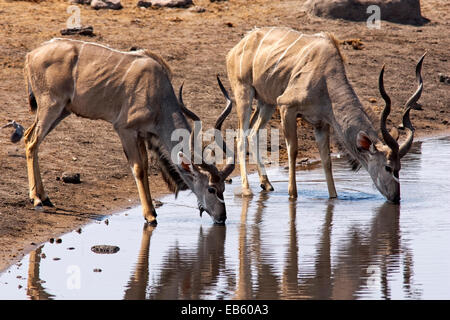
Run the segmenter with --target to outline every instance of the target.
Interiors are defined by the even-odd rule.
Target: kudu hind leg
[[[135,178],[136,183],[143,211],[143,215],[146,221],[151,224],[156,225],[156,212],[153,205],[148,180],[148,158],[144,140],[142,138],[138,137],[136,132],[126,130],[124,131],[120,131],[119,134],[123,148],[132,172]]]
[[[272,115],[275,110],[275,106],[268,105],[258,101],[258,105],[257,112],[255,121],[252,116],[251,125],[251,131],[249,135],[249,140],[250,144],[254,147],[254,156],[257,162],[257,168],[260,180],[260,185],[263,190],[268,191],[273,191],[274,189],[269,180],[266,172],[263,160],[261,156],[260,135],[260,130],[265,128],[267,122],[271,119]]]
[[[288,189],[289,197],[294,199],[298,197],[297,191],[296,180],[296,161],[298,150],[296,113],[295,109],[289,107],[284,105],[280,107],[280,112],[283,131],[285,137],[286,145],[288,153],[289,171],[289,184]]]
[[[56,126],[56,125],[70,113],[65,110],[65,104],[58,102],[51,103],[49,98],[41,98],[38,104],[39,107],[37,111],[35,122],[25,131],[24,136],[26,151],[27,168],[29,184],[29,194],[30,200],[36,209],[41,209],[43,205],[53,207],[53,205],[44,189],[39,166],[38,151],[39,145],[44,139]]]
[[[323,125],[321,126],[315,127],[315,132],[314,130],[315,137],[318,147],[324,171],[326,178],[329,195],[330,198],[336,198],[337,196],[334,181],[332,174],[332,166],[330,154],[330,148],[329,144],[330,136],[330,129],[329,125]]]

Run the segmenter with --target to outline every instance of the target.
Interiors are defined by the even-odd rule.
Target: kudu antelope
[[[53,205],[44,189],[38,165],[38,147],[45,137],[59,122],[72,113],[85,118],[106,120],[111,123],[119,136],[126,156],[136,181],[145,219],[150,223],[156,224],[156,213],[153,205],[148,182],[148,162],[146,145],[158,162],[165,180],[171,190],[176,193],[180,190],[191,189],[197,197],[200,210],[208,212],[216,223],[223,223],[226,218],[226,210],[223,196],[225,179],[233,170],[234,162],[225,166],[221,171],[211,164],[207,164],[201,156],[199,165],[190,161],[201,124],[198,117],[183,105],[181,86],[179,100],[175,95],[171,82],[171,74],[168,66],[162,58],[148,51],[121,52],[99,44],[67,39],[53,39],[27,54],[24,68],[31,111],[36,113],[35,121],[25,132],[26,155],[29,181],[29,196],[35,208]],[[170,156],[172,149],[180,141],[171,141],[171,134],[176,129],[184,129],[190,132],[191,156],[186,156],[181,151],[173,162]],[[220,131],[223,122],[230,112],[232,105],[218,77],[219,84],[228,102],[227,106],[217,120],[216,127],[219,133],[215,137],[223,141]],[[185,116],[195,121],[197,130],[192,130]],[[222,142],[225,151],[227,146]]]
[[[415,108],[423,87],[421,75],[422,57],[416,68],[418,88],[406,104],[403,119],[403,126],[409,131],[406,140],[402,145],[397,144],[398,134],[396,129],[389,133],[386,128],[386,120],[390,112],[390,100],[383,87],[383,78],[384,66],[380,74],[379,88],[386,105],[382,113],[380,124],[383,142],[378,138],[377,131],[347,78],[343,60],[337,40],[330,34],[322,33],[311,35],[302,34],[295,30],[287,28],[260,28],[250,32],[229,52],[226,59],[228,75],[235,98],[239,124],[238,149],[242,181],[243,195],[251,195],[246,173],[245,152],[248,141],[256,143],[259,139],[258,134],[270,119],[277,105],[280,111],[282,126],[287,146],[289,166],[289,197],[297,198],[295,171],[297,151],[297,116],[301,116],[304,120],[313,125],[316,140],[325,173],[330,199],[337,196],[332,175],[329,142],[330,126],[333,130],[338,141],[346,151],[357,168],[363,166],[369,173],[377,188],[389,201],[396,202],[400,201],[400,185],[399,180],[400,160],[409,150],[413,140],[414,129],[410,121],[409,115],[411,108]],[[260,153],[256,147],[257,166],[262,189],[274,190],[267,177]],[[255,112],[251,116],[251,106],[254,97],[258,103]]]

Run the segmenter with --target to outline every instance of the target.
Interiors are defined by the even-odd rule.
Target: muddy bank
[[[380,30],[368,30],[365,23],[323,19],[309,16],[301,10],[301,1],[233,1],[214,3],[199,0],[195,3],[207,9],[202,14],[181,9],[159,10],[146,10],[135,8],[133,1],[123,1],[124,8],[119,11],[98,11],[82,8],[81,15],[83,25],[93,25],[96,36],[87,40],[104,43],[121,50],[136,46],[150,49],[162,55],[173,68],[175,89],[184,81],[185,102],[204,120],[204,128],[210,128],[223,107],[223,98],[217,87],[215,75],[219,73],[228,89],[224,60],[226,54],[252,26],[290,26],[307,33],[332,31],[341,39],[361,39],[365,46],[363,50],[354,50],[347,45],[342,52],[348,57],[347,74],[363,103],[379,113],[382,104],[376,85],[381,64],[386,63],[385,85],[393,100],[393,112],[392,123],[400,123],[400,108],[414,89],[414,68],[416,60],[424,51],[428,51],[423,70],[425,89],[420,101],[424,110],[413,114],[412,119],[419,135],[428,135],[448,129],[450,92],[448,85],[438,81],[438,74],[450,70],[448,51],[450,39],[441,36],[449,31],[450,4],[444,1],[428,1],[422,3],[422,14],[432,22],[420,27],[383,22]],[[9,131],[0,130],[0,271],[31,248],[51,237],[108,214],[137,204],[137,190],[117,136],[108,124],[69,116],[45,140],[40,148],[40,163],[44,186],[58,209],[45,212],[35,212],[28,202],[28,186],[23,142],[17,145],[9,144]],[[54,37],[60,37],[59,30],[65,28],[67,17],[67,1],[51,0],[39,3],[0,1],[0,37],[2,41],[0,47],[0,125],[13,118],[26,127],[32,124],[33,116],[29,114],[22,72],[24,55],[42,42]],[[317,151],[311,128],[299,121],[299,158],[315,156]],[[151,172],[150,187],[154,198],[168,192],[154,167]],[[57,180],[65,171],[81,173],[82,184],[65,184]],[[228,128],[237,126],[234,112],[223,126]],[[279,117],[275,114],[270,126],[279,129]]]

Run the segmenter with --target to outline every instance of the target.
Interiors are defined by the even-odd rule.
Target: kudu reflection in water
[[[45,288],[42,285],[42,281],[40,277],[40,273],[41,251],[44,246],[40,246],[39,248],[31,252],[29,258],[28,278],[27,285],[27,293],[28,297],[32,300],[53,300],[54,296],[46,292]]]
[[[261,235],[259,226],[265,207],[264,203],[267,199],[267,194],[261,193],[254,221],[251,225],[252,235],[248,237],[247,218],[247,211],[251,200],[243,199],[240,233],[239,238],[239,267],[238,284],[233,298],[240,299],[353,299],[358,298],[361,292],[368,287],[372,270],[379,270],[380,277],[374,280],[380,283],[370,283],[380,288],[382,299],[389,299],[391,295],[389,285],[389,280],[393,273],[400,272],[401,259],[403,259],[403,285],[406,297],[411,297],[417,294],[411,279],[413,274],[412,253],[407,247],[401,247],[399,227],[400,206],[386,203],[376,209],[375,215],[371,222],[369,231],[360,230],[354,225],[350,230],[349,242],[339,245],[337,255],[332,258],[337,262],[332,264],[331,254],[333,217],[335,200],[330,200],[327,205],[325,219],[315,261],[314,271],[302,275],[302,267],[299,258],[299,246],[298,239],[296,222],[297,216],[297,200],[289,200],[289,213],[290,217],[289,240],[286,257],[282,274],[280,279],[275,272],[274,260],[266,253],[261,254]],[[251,271],[256,269],[258,274],[255,278]]]
[[[256,203],[255,213],[249,217],[250,198],[242,198],[241,222],[239,227],[238,248],[238,256],[239,264],[237,273],[227,267],[225,253],[226,226],[211,226],[206,233],[200,225],[196,248],[186,249],[177,244],[169,249],[160,268],[161,272],[157,277],[150,277],[149,271],[150,253],[150,241],[155,227],[144,225],[138,258],[124,294],[124,299],[200,299],[211,294],[217,299],[354,299],[359,297],[366,291],[379,290],[382,299],[391,299],[390,280],[393,274],[402,272],[404,294],[406,298],[418,298],[421,294],[414,282],[414,270],[412,252],[407,246],[402,245],[399,225],[400,213],[400,206],[386,203],[377,208],[369,226],[365,228],[354,225],[350,228],[345,242],[333,243],[332,233],[334,208],[340,203],[336,200],[329,200],[325,209],[325,215],[312,272],[304,267],[304,263],[299,258],[302,248],[301,243],[302,235],[298,232],[297,219],[301,222],[302,216],[297,210],[297,200],[289,200],[289,236],[283,269],[280,276],[277,271],[278,261],[263,247],[267,237],[261,228],[270,194],[261,193]],[[30,253],[27,294],[32,299],[53,299],[43,286],[40,276],[41,253],[43,246]],[[371,270],[379,270],[373,288],[368,287]],[[225,284],[221,292],[215,292],[221,277]],[[332,245],[338,248],[333,256],[331,250]],[[267,206],[267,212],[272,207]]]
[[[227,279],[229,286],[233,287],[234,285],[231,275],[225,268],[224,247],[226,231],[226,227],[219,225],[212,225],[205,235],[202,225],[200,226],[197,247],[192,250],[182,248],[177,244],[169,250],[160,269],[161,273],[149,287],[149,255],[150,241],[153,229],[150,229],[144,226],[143,235],[141,243],[141,247],[135,269],[128,284],[124,297],[126,299],[200,299],[202,295],[210,289],[216,284],[221,273],[230,275]]]

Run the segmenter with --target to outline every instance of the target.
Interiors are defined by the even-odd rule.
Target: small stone
[[[60,238],[58,238],[58,240],[57,238],[55,242],[58,244],[62,243],[62,239]]]
[[[444,120],[443,119],[442,124],[446,125],[450,122],[448,120]]]
[[[91,247],[91,251],[98,254],[112,254],[116,253],[121,249],[117,246],[107,245],[96,245]]]
[[[62,179],[64,183],[79,184],[81,183],[80,177],[80,173],[72,173],[64,172],[62,175]]]
[[[53,244],[55,240],[54,238],[50,238],[49,241],[49,242]]]
[[[233,23],[229,22],[226,22],[225,25],[231,28],[232,27],[234,26]]]
[[[96,268],[92,270],[94,271],[92,272],[102,272],[102,269],[98,268]]]
[[[41,253],[40,257],[41,255],[41,259],[45,259],[46,257],[45,253]]]
[[[107,225],[109,225],[109,220],[107,219],[103,222]]]
[[[82,229],[80,228],[75,231],[80,234],[82,233]]]
[[[76,248],[72,247],[68,247],[67,250],[74,250]]]
[[[154,207],[157,208],[161,207],[163,204],[164,203],[158,200],[154,200],[153,203]]]
[[[226,180],[225,178],[225,183],[230,184],[232,184],[232,179],[231,178],[227,178]]]
[[[369,102],[374,103],[378,102],[377,101],[376,98],[371,97],[370,99],[369,97]]]
[[[58,261],[62,259],[58,257],[56,257],[52,259],[55,261]]]
[[[203,7],[199,6],[194,6],[190,8],[189,11],[198,13],[202,13],[206,11],[207,10]]]

